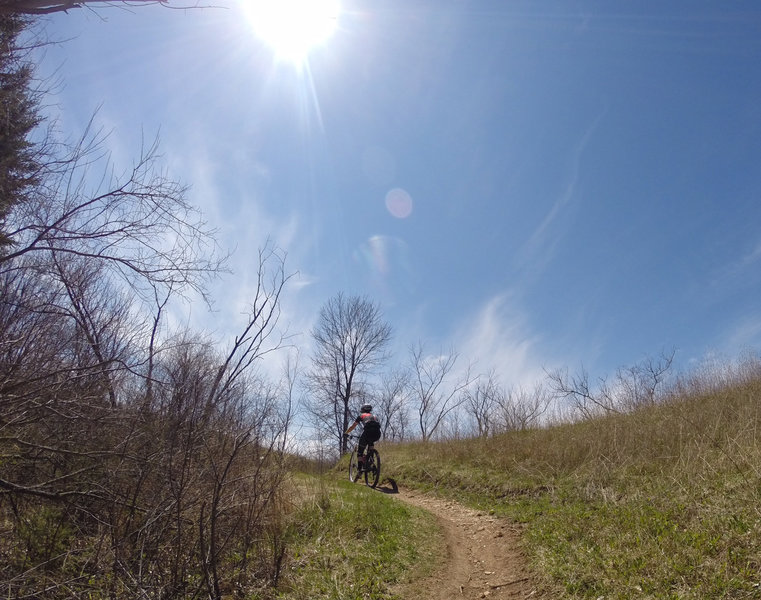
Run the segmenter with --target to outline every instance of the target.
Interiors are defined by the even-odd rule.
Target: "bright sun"
[[[242,0],[242,4],[257,36],[272,48],[278,60],[283,60],[297,64],[303,62],[311,50],[331,36],[336,29],[339,12],[339,0]]]

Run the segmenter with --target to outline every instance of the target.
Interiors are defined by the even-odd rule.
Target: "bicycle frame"
[[[380,469],[381,463],[379,454],[373,443],[369,443],[366,448],[365,457],[363,468],[360,468],[358,460],[357,451],[358,441],[360,436],[355,435],[348,436],[354,440],[349,465],[349,478],[351,482],[356,482],[364,473],[365,484],[373,488],[376,487],[380,479]]]

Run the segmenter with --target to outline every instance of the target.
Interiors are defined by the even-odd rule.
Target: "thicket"
[[[212,232],[188,202],[184,186],[166,176],[159,163],[156,144],[143,149],[134,167],[117,176],[104,145],[104,137],[92,126],[75,142],[53,141],[43,127],[32,68],[20,39],[28,23],[16,17],[0,14],[0,224],[4,243],[0,248],[0,595],[6,598],[219,598],[227,594],[242,596],[275,584],[280,576],[284,557],[282,497],[292,384],[271,382],[253,369],[258,358],[282,345],[277,330],[280,294],[288,278],[280,251],[269,245],[259,255],[258,285],[249,300],[248,317],[235,339],[224,346],[188,330],[169,330],[166,313],[177,299],[204,296],[206,283],[225,269]]]

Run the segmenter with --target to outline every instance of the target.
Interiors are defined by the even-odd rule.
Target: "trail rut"
[[[400,597],[418,600],[447,600],[460,599],[467,600],[487,598],[491,600],[510,600],[542,597],[533,585],[522,554],[519,529],[505,520],[466,507],[455,502],[400,488],[397,498],[402,501],[429,511],[435,515],[444,533],[446,548],[446,562],[430,576],[407,585],[398,590]]]

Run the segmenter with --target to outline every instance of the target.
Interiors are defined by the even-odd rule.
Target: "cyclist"
[[[353,431],[360,422],[363,426],[363,430],[358,442],[357,452],[359,469],[363,471],[365,459],[364,453],[366,446],[379,440],[381,436],[381,427],[379,419],[372,413],[372,405],[368,404],[363,404],[360,409],[360,413],[345,433],[347,435]]]

